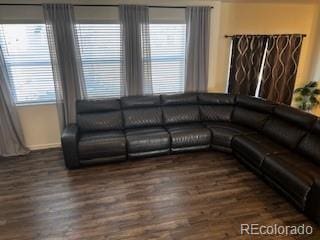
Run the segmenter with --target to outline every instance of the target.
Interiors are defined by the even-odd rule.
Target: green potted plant
[[[295,99],[296,104],[297,102],[297,107],[302,110],[310,112],[310,111],[320,103],[318,99],[318,95],[320,95],[320,89],[318,89],[318,82],[311,82],[300,88],[298,88],[293,92],[296,94]]]

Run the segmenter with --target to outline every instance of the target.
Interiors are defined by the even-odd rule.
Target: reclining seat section
[[[275,107],[274,112],[269,120],[265,124],[261,133],[254,136],[244,136],[235,138],[233,144],[235,151],[238,151],[244,161],[255,168],[256,171],[263,175],[265,179],[279,190],[293,202],[300,209],[305,210],[308,195],[313,185],[320,175],[320,170],[305,157],[300,156],[296,151],[298,143],[300,146],[304,141],[303,139],[314,123],[316,119],[314,116],[284,105],[279,105]]]
[[[122,115],[120,109],[120,104],[119,100],[86,100],[77,102],[77,121],[79,129],[79,139],[78,150],[79,158],[82,164],[104,161],[105,162],[109,161],[126,160],[126,141],[123,129]]]
[[[197,94],[178,94],[174,95],[161,95],[163,113],[164,121],[166,128],[170,134],[171,138],[171,151],[176,152],[193,150],[206,149],[210,148],[211,139],[211,135],[210,131],[201,124],[200,120],[200,115],[198,103]]]
[[[123,116],[125,128],[125,132],[127,141],[128,158],[151,156],[170,153],[170,137],[164,126],[163,128],[162,112],[160,105],[160,96],[134,96],[132,97],[123,97],[121,100],[121,104],[123,111]]]
[[[281,142],[287,146],[291,151],[284,153],[267,156],[263,162],[261,169],[265,176],[269,177],[274,186],[278,188],[300,208],[304,210],[307,205],[310,210],[310,204],[307,204],[307,200],[311,202],[314,197],[308,198],[312,188],[319,187],[318,183],[320,176],[320,168],[316,162],[320,155],[313,154],[320,151],[315,144],[319,140],[313,132],[317,132],[318,127],[318,123],[314,124],[317,119],[313,116],[286,106],[278,106],[275,111],[275,116],[284,119],[281,129],[275,129],[270,126],[268,130],[269,134],[277,134],[277,139],[282,140]],[[314,214],[314,209],[308,214]],[[308,148],[313,145],[314,148]],[[299,152],[304,154],[300,156]],[[292,125],[288,125],[291,121]],[[312,192],[316,192],[314,188]],[[310,132],[313,125],[314,127]]]
[[[231,121],[232,114],[234,109],[235,101],[235,96],[224,94],[214,93],[203,93],[199,95],[199,101],[200,107],[201,119],[204,125],[209,128],[212,133],[212,148],[218,150],[226,152],[232,152],[231,145],[232,138],[238,135],[245,135],[254,133],[255,131],[246,126],[233,123]]]
[[[263,135],[257,136],[256,139],[247,144],[247,146],[252,148],[259,156],[259,158],[254,159],[256,162],[255,166],[259,168],[263,165],[264,160],[266,156],[284,153],[288,152],[295,149],[302,138],[315,122],[315,117],[309,114],[300,111],[285,105],[278,105],[275,109],[273,114],[269,120],[265,124],[262,131]],[[235,149],[236,147],[236,141],[235,143]],[[237,141],[240,142],[239,138]]]
[[[259,169],[265,156],[272,153],[279,152],[287,151],[285,147],[283,147],[267,137],[261,134],[262,129],[270,117],[275,107],[273,103],[256,98],[245,97],[240,95],[237,99],[237,105],[234,112],[232,117],[232,121],[238,124],[249,126],[257,132],[254,134],[237,136],[233,139],[232,146],[235,155],[247,165],[255,170]]]

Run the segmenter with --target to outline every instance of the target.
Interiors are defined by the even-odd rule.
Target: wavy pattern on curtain
[[[234,36],[232,40],[232,48],[231,63],[229,75],[228,92],[234,94],[250,95],[254,96],[256,91],[260,70],[265,49],[267,40],[266,36],[240,35],[238,36]]]
[[[264,64],[263,74],[259,96],[275,102],[287,104],[291,104],[294,88],[298,65],[303,39],[303,35],[276,35],[269,37],[268,42],[265,65]]]

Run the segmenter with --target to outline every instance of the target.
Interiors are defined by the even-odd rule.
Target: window
[[[119,97],[121,94],[121,51],[120,24],[113,23],[93,24],[81,23],[77,25],[77,32],[80,50],[81,59],[85,83],[85,91],[88,98],[91,99],[111,97]],[[184,92],[185,53],[186,29],[186,24],[150,24],[151,61],[153,92],[155,94],[175,92]]]
[[[77,24],[77,31],[80,49],[81,59],[85,82],[85,89],[88,99],[111,97],[119,97],[120,95],[121,78],[120,59],[120,24]]]
[[[2,24],[0,27],[0,43],[8,71],[11,87],[16,104],[24,104],[46,102],[55,102],[55,93],[52,69],[46,33],[46,28],[44,24]]]
[[[167,93],[182,92],[184,91],[185,61],[186,30],[186,24],[150,24],[150,33],[151,55],[152,76],[153,92],[154,94]]]

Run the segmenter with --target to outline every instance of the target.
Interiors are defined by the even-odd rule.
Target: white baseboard
[[[34,150],[41,150],[45,149],[56,148],[61,147],[61,144],[59,143],[51,143],[47,144],[40,144],[27,146],[29,149],[33,151]]]

